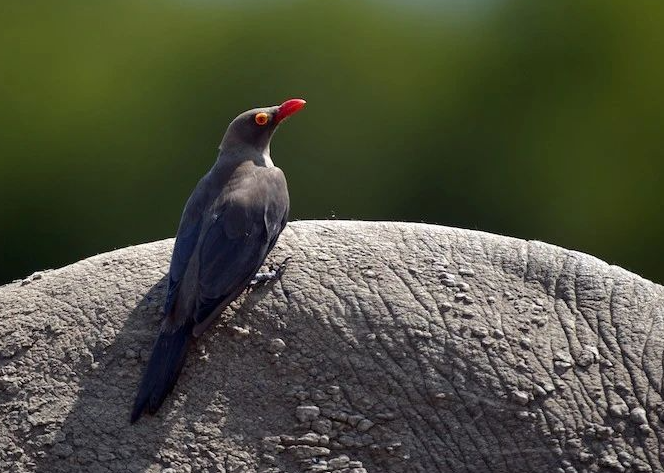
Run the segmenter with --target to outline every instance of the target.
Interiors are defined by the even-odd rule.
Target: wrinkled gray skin
[[[0,289],[0,439],[0,471],[227,472],[602,472],[662,471],[662,352],[664,348],[663,287],[586,255],[548,245],[471,231],[415,224],[320,221],[289,224],[267,262],[277,262],[292,257],[280,279],[254,288],[225,311],[222,322],[206,332],[190,355],[175,390],[156,415],[132,426],[127,422],[135,387],[159,322],[172,239],[100,255],[59,270],[46,272]]]

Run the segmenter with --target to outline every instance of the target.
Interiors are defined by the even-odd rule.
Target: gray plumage
[[[211,169],[199,182],[186,203],[178,230],[169,272],[167,297],[164,308],[165,316],[134,405],[130,421],[135,422],[144,412],[155,413],[172,389],[182,368],[192,337],[199,337],[226,307],[243,292],[261,266],[286,224],[289,210],[289,198],[285,176],[279,168],[274,166],[270,156],[270,140],[279,123],[303,107],[305,102],[295,98],[279,106],[255,109],[242,113],[230,124],[222,141],[217,160]]]

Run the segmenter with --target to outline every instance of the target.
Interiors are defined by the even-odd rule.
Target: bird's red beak
[[[304,107],[306,103],[306,101],[302,99],[291,99],[286,101],[280,105],[275,118],[276,122],[278,123],[290,116],[296,113]]]

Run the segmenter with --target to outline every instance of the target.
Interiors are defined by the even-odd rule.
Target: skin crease
[[[580,253],[553,246],[474,231],[419,224],[329,221],[299,221],[288,225],[266,263],[273,264],[291,258],[281,278],[246,292],[200,339],[173,394],[157,415],[130,426],[125,417],[161,316],[172,240],[122,249],[0,288],[0,412],[3,447],[0,451],[0,469],[22,471],[160,471],[166,468],[197,471],[308,471],[323,464],[369,472],[563,472],[662,471],[658,440],[663,437],[661,391],[664,288],[625,270]]]

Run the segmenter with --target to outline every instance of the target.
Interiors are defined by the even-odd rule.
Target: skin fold
[[[289,223],[266,262],[272,264],[291,258],[280,278],[256,285],[234,302],[194,345],[175,390],[158,413],[130,426],[125,416],[161,319],[172,239],[104,254],[0,288],[0,437],[6,439],[0,453],[0,471],[78,471],[417,472],[663,472],[660,458],[663,406],[661,394],[664,321],[662,287],[595,258],[553,246],[478,232],[422,224],[326,221]]]

